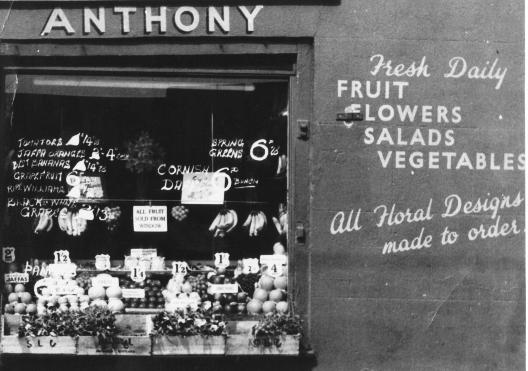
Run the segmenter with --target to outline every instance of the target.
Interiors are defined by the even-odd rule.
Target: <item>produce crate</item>
[[[76,339],[68,336],[60,336],[54,337],[50,336],[32,337],[19,337],[16,335],[11,335],[9,336],[3,336],[0,342],[2,349],[2,353],[15,354],[70,354],[72,355],[76,353]]]
[[[19,326],[22,323],[21,318],[22,316],[18,314],[4,314],[3,318],[4,330],[3,335],[17,335]]]
[[[96,337],[86,336],[82,336],[78,338],[77,353],[79,355],[118,355],[145,356],[151,354],[151,340],[149,336],[117,336],[114,340],[113,344],[107,344],[101,345]]]
[[[252,343],[252,327],[258,323],[258,321],[237,321],[228,323],[228,334],[226,342],[226,355],[298,355],[299,353],[300,335],[286,335],[281,337],[281,346],[263,347],[264,346],[255,347]]]
[[[213,336],[203,337],[198,335],[196,336],[189,336],[185,337],[181,336],[154,336],[152,339],[152,355],[224,355],[226,348],[225,336]]]
[[[115,324],[119,335],[131,335],[135,336],[146,335],[150,334],[152,325],[151,315],[141,314],[116,314],[116,322]]]
[[[252,337],[250,334],[231,334],[233,335],[228,335],[226,343],[226,355],[298,355],[299,353],[300,335],[287,335],[281,336],[281,346],[275,346],[268,347],[260,346],[256,347],[251,343]]]

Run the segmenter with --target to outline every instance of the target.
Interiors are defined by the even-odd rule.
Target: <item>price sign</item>
[[[230,264],[229,259],[229,253],[215,253],[214,255],[215,257],[215,259],[214,263],[217,268],[227,268],[229,265]]]
[[[272,263],[273,264],[269,265],[267,270],[266,273],[273,277],[278,277],[282,275],[283,273],[283,268],[282,264]]]
[[[21,273],[15,272],[17,273],[8,273],[4,275],[4,279],[5,283],[25,283],[29,282],[29,274],[27,273]]]
[[[142,282],[144,281],[146,277],[146,273],[144,268],[140,266],[135,266],[131,268],[131,279],[136,282]]]
[[[54,252],[54,263],[57,264],[71,263],[71,261],[69,255],[69,251],[65,250],[59,250]]]
[[[122,289],[122,294],[123,298],[139,298],[141,299],[145,297],[145,290],[143,289]]]
[[[243,270],[242,268],[243,274],[247,274],[258,273],[260,269],[258,259],[256,258],[251,258],[247,259],[243,259],[242,262]]]
[[[174,261],[172,264],[172,272],[173,276],[179,275],[183,276],[187,274],[188,269],[188,265],[186,262],[178,261]]]
[[[116,277],[112,277],[111,275],[104,273],[91,278],[92,286],[97,287],[118,287],[119,285],[119,279]]]
[[[110,256],[107,254],[100,254],[95,256],[95,266],[97,270],[107,270],[111,268]]]
[[[236,284],[211,284],[208,291],[210,294],[223,293],[227,293],[236,294],[238,291],[238,284],[234,283]]]
[[[5,263],[11,263],[15,262],[15,248],[13,247],[3,247],[2,250],[2,261]]]

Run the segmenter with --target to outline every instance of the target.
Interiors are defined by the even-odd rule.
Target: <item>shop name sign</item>
[[[199,8],[190,6],[172,7],[163,6],[155,7],[116,6],[112,8],[101,7],[97,8],[84,7],[83,9],[65,9],[58,7],[54,8],[48,16],[42,29],[41,36],[45,36],[57,34],[68,35],[80,34],[84,35],[97,34],[102,35],[109,31],[115,32],[117,27],[124,36],[128,34],[157,35],[175,32],[182,34],[189,34],[196,30],[205,31],[209,34],[218,33],[228,34],[232,28],[232,20],[236,18],[237,23],[243,22],[246,33],[254,33],[257,17],[263,8],[262,4],[251,7],[247,6],[228,7],[230,6]]]

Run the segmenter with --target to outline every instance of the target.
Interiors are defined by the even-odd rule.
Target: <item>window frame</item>
[[[190,68],[184,64],[176,67],[145,67],[140,60],[139,65],[131,67],[138,58],[138,50],[131,45],[117,45],[88,49],[80,45],[48,44],[42,45],[48,52],[40,53],[48,56],[44,58],[37,57],[30,52],[24,52],[17,56],[3,61],[0,73],[0,88],[4,97],[0,102],[0,158],[5,159],[7,154],[7,132],[10,108],[5,91],[5,76],[11,73],[36,73],[40,74],[67,73],[109,73],[123,75],[146,76],[150,74],[192,77],[283,77],[289,79],[288,120],[288,209],[288,273],[289,301],[293,306],[294,312],[300,315],[304,321],[304,347],[308,349],[310,342],[310,299],[311,287],[310,272],[311,268],[310,249],[310,168],[309,158],[310,150],[309,131],[308,138],[300,138],[300,120],[309,124],[312,120],[313,110],[313,44],[305,39],[289,43],[255,43],[191,44],[151,45],[154,53],[148,56],[155,59],[157,55],[161,56],[180,55],[211,58],[228,56],[235,59],[244,55],[261,56],[264,61],[267,56],[274,57],[278,55],[290,57],[293,62],[285,68],[270,69],[252,65],[245,68]],[[7,201],[5,173],[4,168],[0,175],[0,212],[4,213]],[[101,57],[101,65],[93,66],[86,66],[87,57],[97,60]],[[71,50],[79,50],[72,58]],[[139,52],[144,54],[145,48],[140,48]],[[28,51],[26,43],[23,50]]]

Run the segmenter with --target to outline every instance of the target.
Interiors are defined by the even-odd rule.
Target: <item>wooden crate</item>
[[[131,335],[136,336],[145,336],[150,334],[152,327],[152,321],[151,319],[152,315],[140,314],[116,314],[116,320],[115,325],[119,334],[129,336]]]
[[[255,347],[251,342],[252,338],[251,333],[247,333],[243,334],[232,334],[228,335],[226,343],[226,355],[298,355],[299,353],[300,335],[285,335],[281,337],[281,346],[264,347],[264,346]]]
[[[21,315],[17,314],[4,314],[3,316],[4,330],[3,335],[18,335],[18,328],[22,321],[21,319]]]
[[[2,347],[2,353],[15,354],[76,354],[76,339],[68,336],[60,336],[54,337],[48,336],[34,337],[19,337],[15,335],[2,336],[0,343]]]
[[[197,336],[189,336],[185,337],[179,336],[156,336],[152,338],[152,355],[224,355],[225,353],[226,345],[224,336],[211,336],[207,337]]]
[[[77,353],[79,355],[119,355],[142,356],[151,355],[151,340],[149,336],[117,336],[114,340],[113,344],[107,344],[101,345],[96,337],[86,336],[82,336],[78,338]]]

